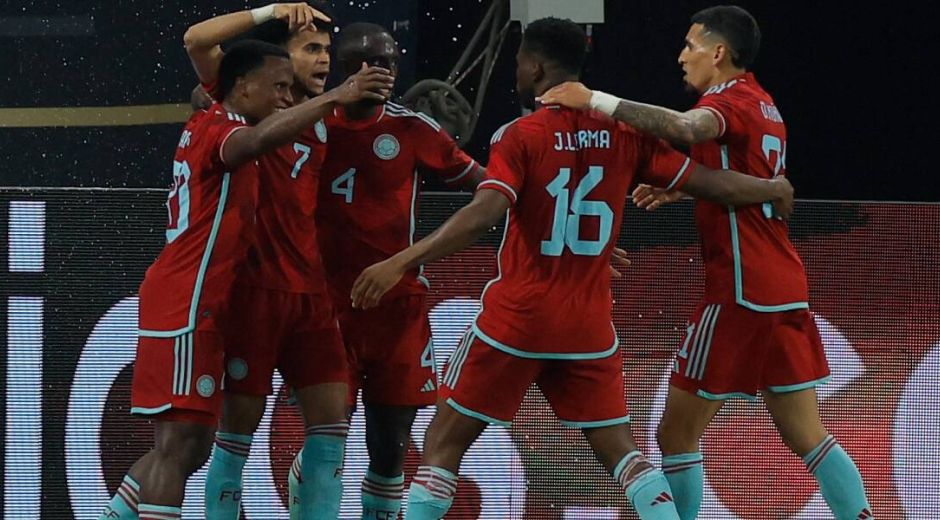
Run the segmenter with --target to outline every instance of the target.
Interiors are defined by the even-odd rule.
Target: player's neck
[[[717,85],[723,84],[747,72],[745,69],[735,68],[728,68],[726,69],[719,69],[713,78],[707,85],[705,89],[706,90]]]
[[[344,112],[347,119],[352,120],[365,120],[374,117],[378,110],[381,110],[381,105],[368,104],[364,103],[355,103],[344,107]]]
[[[580,81],[580,78],[576,75],[547,75],[544,79],[534,85],[534,92],[536,97],[539,97],[550,89],[563,83],[571,81],[574,82]]]

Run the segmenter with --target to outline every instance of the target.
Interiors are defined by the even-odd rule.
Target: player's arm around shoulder
[[[712,170],[695,163],[681,191],[695,197],[730,206],[742,206],[772,201],[774,209],[774,215],[779,218],[787,218],[793,211],[794,189],[785,176],[778,176],[771,179],[763,179],[730,170]]]
[[[718,138],[722,132],[720,122],[714,113],[708,109],[696,108],[685,112],[681,112],[667,108],[627,100],[599,91],[589,89],[580,82],[566,82],[549,90],[538,99],[545,104],[559,104],[570,108],[582,110],[596,110],[632,126],[637,129],[676,144],[686,146]]]
[[[425,238],[390,258],[366,268],[355,281],[351,294],[353,308],[367,309],[377,306],[383,295],[393,288],[407,271],[450,255],[469,247],[503,218],[512,203],[509,196],[502,192],[492,189],[479,189],[470,203],[459,210],[440,227]]]

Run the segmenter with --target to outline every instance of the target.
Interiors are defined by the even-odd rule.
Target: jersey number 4
[[[351,168],[332,181],[331,186],[332,193],[343,196],[345,201],[347,204],[352,203],[354,191],[356,168]]]
[[[557,176],[546,186],[546,190],[555,200],[554,214],[550,240],[541,241],[541,254],[545,256],[561,256],[566,246],[574,255],[589,256],[599,256],[605,249],[610,239],[614,214],[610,207],[605,201],[593,200],[585,200],[588,194],[601,183],[605,169],[601,166],[590,166],[587,175],[579,182],[572,195],[567,187],[571,177],[571,168],[561,168]],[[581,217],[594,216],[599,218],[598,238],[594,240],[582,240],[580,236]]]

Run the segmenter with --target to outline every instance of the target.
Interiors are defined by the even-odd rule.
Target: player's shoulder
[[[196,110],[190,117],[187,126],[193,127],[230,124],[241,125],[247,125],[247,121],[245,117],[239,114],[226,110],[221,104],[217,103],[206,109]]]
[[[429,129],[436,133],[441,131],[442,127],[435,119],[428,115],[421,112],[417,112],[397,103],[391,102],[387,102],[384,108],[385,112],[384,115],[389,118],[389,122],[397,122],[410,127],[414,127],[422,129]]]
[[[518,117],[504,124],[497,129],[492,136],[490,142],[491,146],[510,138],[520,138],[523,136],[531,135],[547,127],[547,110],[541,109],[528,114]]]

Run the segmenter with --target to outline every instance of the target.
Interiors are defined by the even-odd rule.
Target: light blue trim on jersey
[[[418,179],[419,175],[417,170],[413,170],[413,187],[410,208],[410,217],[408,242],[410,246],[414,244],[414,237],[416,229],[416,200],[418,192]],[[430,282],[423,276],[424,268],[424,264],[418,266],[418,273],[417,277],[418,281],[430,289]]]
[[[775,393],[787,393],[799,391],[818,386],[827,383],[831,378],[831,376],[825,376],[825,377],[811,381],[797,384],[780,386],[768,386],[768,391]]]
[[[474,320],[474,324],[484,310],[485,295],[489,288],[502,279],[501,257],[508,233],[508,229],[510,224],[510,214],[511,208],[506,210],[504,224],[504,229],[500,245],[497,252],[497,276],[490,280],[485,286],[480,297],[480,308]]]
[[[155,408],[133,407],[130,410],[132,414],[151,415],[158,414],[171,408],[171,403],[166,404]]]
[[[717,401],[721,401],[733,398],[738,398],[750,401],[756,401],[758,396],[740,392],[735,392],[720,394],[713,394],[700,389],[695,393],[700,397],[710,400]]]
[[[481,421],[489,424],[493,424],[506,427],[511,427],[511,422],[499,420],[478,412],[471,410],[460,405],[453,400],[453,398],[448,398],[446,403],[458,412],[464,415]]]
[[[579,422],[560,420],[561,424],[566,427],[579,429],[594,428],[599,428],[622,424],[629,424],[631,420],[629,415],[617,418],[599,421]]]
[[[613,345],[604,351],[585,353],[536,353],[520,350],[504,344],[490,337],[483,332],[475,321],[472,327],[474,334],[481,340],[490,346],[513,356],[528,359],[555,360],[590,360],[607,358],[615,353],[619,346],[619,339],[614,329],[614,340]]]
[[[691,164],[691,158],[687,157],[685,161],[674,178],[666,188],[666,190],[672,189],[678,182]]]
[[[789,311],[809,308],[808,302],[802,301],[768,306],[757,304],[747,301],[744,297],[742,266],[740,250],[740,245],[735,208],[729,205],[728,209],[733,257],[735,296],[736,304],[756,312],[768,313]],[[720,145],[721,164],[723,169],[730,169],[730,163],[727,145]]]
[[[144,337],[170,338],[193,331],[196,325],[196,314],[206,271],[209,264],[224,212],[230,184],[231,172],[226,172],[223,176],[220,197],[213,223],[196,279],[191,302],[188,324],[186,327],[172,331],[159,331],[143,329],[138,329],[138,335]]]

